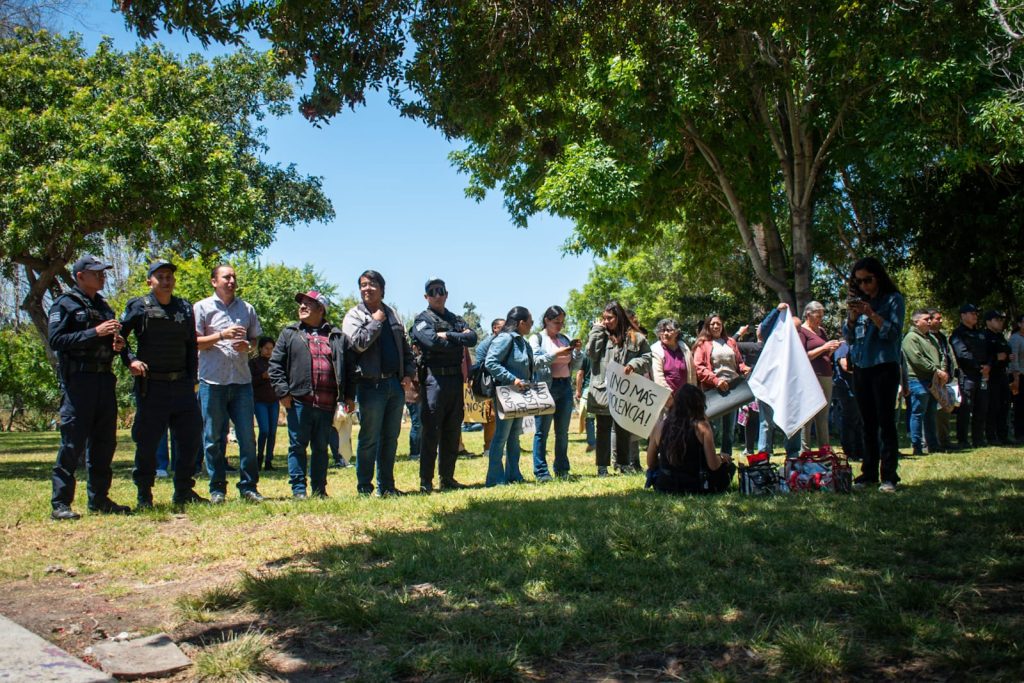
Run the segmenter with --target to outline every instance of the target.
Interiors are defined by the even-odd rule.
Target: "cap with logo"
[[[158,260],[151,263],[148,269],[147,277],[152,277],[156,271],[162,268],[169,268],[173,272],[177,270],[176,266],[170,262],[165,260]]]
[[[103,271],[114,267],[101,261],[96,257],[90,254],[84,254],[72,265],[72,276],[76,275],[80,272],[87,271]]]
[[[294,296],[297,303],[301,303],[306,299],[312,300],[318,303],[326,310],[329,305],[328,299],[322,294],[314,290],[310,290],[304,293],[298,293]]]

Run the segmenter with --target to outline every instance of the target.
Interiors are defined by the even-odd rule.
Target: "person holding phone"
[[[888,493],[895,492],[898,481],[898,446],[895,399],[900,388],[902,327],[905,315],[904,298],[879,261],[872,257],[865,257],[855,262],[851,268],[849,279],[848,313],[843,326],[843,334],[849,345],[854,368],[854,389],[864,426],[864,456],[861,473],[854,481],[859,488],[880,482],[879,491]]]
[[[817,379],[826,399],[825,405],[803,429],[803,444],[809,448],[811,440],[811,429],[812,423],[816,435],[818,448],[830,446],[829,421],[829,408],[831,404],[833,384],[833,375],[832,356],[842,342],[838,340],[829,340],[822,326],[825,310],[823,305],[817,301],[811,301],[804,307],[803,323],[798,329],[799,338],[806,351]]]
[[[532,336],[531,343],[535,364],[534,381],[547,383],[555,403],[555,414],[538,416],[533,448],[533,470],[538,483],[552,480],[546,457],[547,438],[554,425],[555,440],[554,473],[559,478],[568,476],[570,469],[568,454],[568,431],[574,404],[571,376],[582,364],[581,340],[571,340],[560,331],[564,328],[566,312],[558,305],[548,307],[543,315],[543,330]]]

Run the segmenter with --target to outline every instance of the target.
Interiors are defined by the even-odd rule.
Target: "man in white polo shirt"
[[[194,312],[199,358],[199,396],[204,419],[203,444],[206,465],[210,480],[210,503],[224,503],[226,492],[226,460],[219,445],[229,418],[234,425],[240,456],[238,489],[243,499],[255,503],[264,501],[257,489],[259,472],[253,423],[254,403],[248,359],[248,350],[263,332],[253,306],[234,296],[237,286],[235,270],[229,265],[217,265],[210,274],[215,294],[194,304]]]

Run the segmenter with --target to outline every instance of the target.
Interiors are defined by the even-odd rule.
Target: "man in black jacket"
[[[432,278],[425,284],[425,297],[429,307],[416,317],[411,334],[422,350],[419,372],[421,411],[420,488],[423,493],[432,492],[435,461],[437,459],[441,490],[465,488],[454,477],[464,410],[464,399],[462,367],[466,349],[477,344],[477,335],[462,318],[446,308],[448,294],[444,280]]]
[[[60,411],[61,442],[52,476],[52,518],[56,520],[76,520],[81,516],[71,509],[76,487],[75,471],[81,457],[86,455],[88,506],[90,511],[111,514],[130,514],[130,508],[114,503],[108,496],[112,478],[111,464],[116,445],[117,410],[115,392],[116,379],[112,371],[112,357],[123,349],[124,341],[120,334],[121,326],[107,302],[99,293],[105,283],[105,271],[113,266],[103,263],[93,256],[85,254],[73,265],[71,274],[77,284],[55,300],[48,313],[48,342],[58,358],[60,384],[63,395]]]
[[[986,425],[986,436],[988,443],[995,445],[1006,445],[1010,444],[1008,431],[1010,398],[1010,386],[1007,371],[1011,350],[1008,342],[1003,333],[1005,322],[1005,316],[1001,311],[991,310],[984,314],[985,323],[984,336],[988,343],[989,358],[991,359],[991,371],[989,375],[989,401]]]
[[[307,471],[313,497],[327,498],[326,483],[328,464],[328,442],[334,414],[339,400],[350,400],[351,384],[348,380],[345,361],[346,341],[341,329],[325,322],[328,305],[326,297],[315,291],[295,294],[299,320],[285,327],[279,336],[269,362],[268,374],[276,394],[287,411],[289,439],[288,464],[289,479],[294,499],[307,499]],[[309,465],[307,469],[307,447],[310,451]]]
[[[961,323],[952,334],[950,340],[960,371],[961,404],[957,416],[957,430],[958,444],[960,448],[978,448],[986,446],[985,433],[988,402],[988,381],[991,368],[991,359],[989,355],[989,343],[983,331],[977,328],[978,318],[978,308],[971,304],[966,304],[960,308]],[[968,440],[968,429],[972,440]]]

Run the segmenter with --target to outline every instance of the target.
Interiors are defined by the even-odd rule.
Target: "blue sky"
[[[338,286],[341,294],[355,294],[358,274],[369,267],[380,271],[387,280],[386,300],[406,315],[424,308],[423,283],[433,274],[446,280],[450,292],[449,307],[461,313],[463,301],[473,301],[484,320],[504,315],[513,305],[526,305],[537,319],[549,304],[565,305],[570,290],[584,285],[593,257],[562,256],[561,247],[573,229],[570,222],[550,216],[537,217],[526,230],[514,227],[505,211],[500,194],[493,193],[481,204],[465,198],[466,177],[459,175],[446,159],[455,146],[421,123],[399,117],[381,96],[370,95],[367,106],[354,112],[346,111],[318,130],[296,113],[281,119],[267,119],[269,161],[283,164],[294,163],[303,174],[320,176],[338,217],[330,224],[280,229],[275,242],[261,258],[297,266],[309,263]],[[87,49],[92,50],[104,35],[111,36],[117,49],[130,50],[141,40],[125,30],[121,15],[112,13],[107,0],[87,0],[81,11],[63,21],[62,30],[80,33]],[[204,52],[200,43],[175,34],[158,36],[158,41],[177,53]],[[207,56],[225,52],[224,47],[212,46]]]

